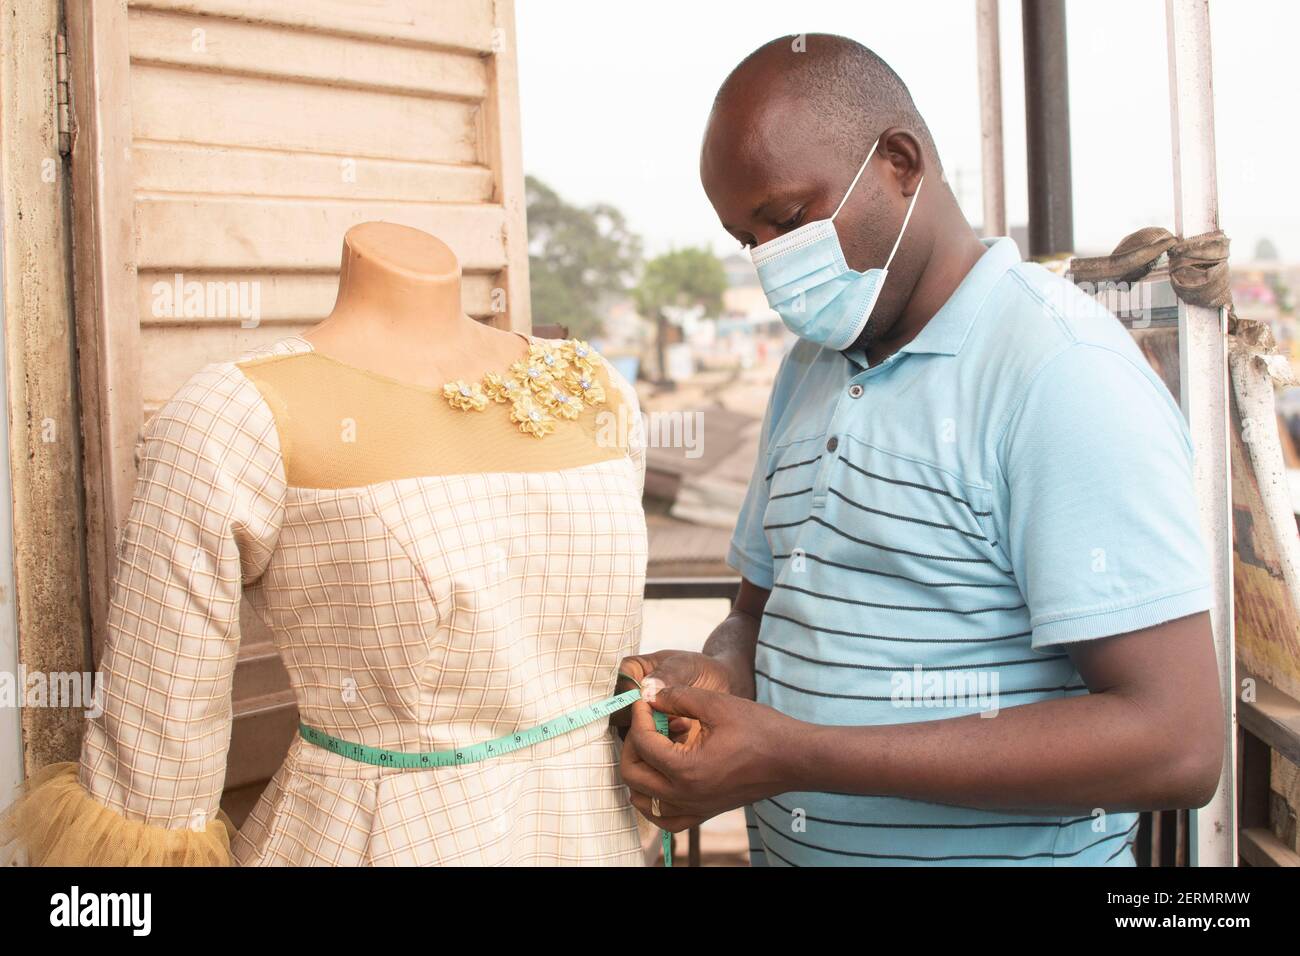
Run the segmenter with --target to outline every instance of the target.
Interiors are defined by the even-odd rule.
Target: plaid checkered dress
[[[612,693],[619,660],[638,646],[646,548],[641,498],[644,462],[635,394],[602,359],[598,371],[610,400],[543,438],[521,434],[500,404],[476,412],[451,409],[438,391],[402,384],[328,358],[296,335],[235,362],[214,364],[197,373],[148,423],[132,510],[122,532],[104,661],[104,713],[88,723],[80,762],[40,774],[9,819],[37,863],[230,862],[244,865],[639,864],[637,820],[617,772],[617,739],[604,722],[483,764],[406,772],[354,762],[295,738],[282,765],[237,833],[218,809],[231,731],[231,689],[238,648],[241,597],[274,635],[305,723],[345,740],[400,751],[446,750],[534,725]]]

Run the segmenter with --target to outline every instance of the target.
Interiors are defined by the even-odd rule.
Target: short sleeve
[[[1032,643],[1035,649],[1136,631],[1208,609],[1212,603],[1208,557],[1201,533],[1193,482],[1191,442],[1184,418],[1165,388],[1133,359],[1109,348],[1077,342],[1047,362],[1033,378],[1003,431],[996,451],[1007,489],[1006,538],[1010,560],[1031,615]]]
[[[239,611],[243,586],[259,578],[271,558],[281,523],[286,489],[274,420],[258,391],[234,364],[211,365],[193,377],[146,425],[133,501],[119,539],[96,706],[89,712],[79,765],[57,765],[37,776],[0,831],[22,842],[31,862],[68,865],[117,865],[227,862],[231,828],[219,810],[231,729],[231,686],[239,642]]]
[[[774,400],[770,399],[761,430],[755,464],[728,551],[727,563],[749,581],[759,587],[770,590],[774,583],[774,564],[769,542],[763,526],[769,497],[771,479],[767,471],[769,457],[768,446],[773,427]]]

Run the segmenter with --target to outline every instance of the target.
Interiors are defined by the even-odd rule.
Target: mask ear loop
[[[862,164],[843,197],[830,219],[833,222],[851,194],[859,180],[865,171],[878,146],[879,138],[873,145],[868,155]]]
[[[900,245],[920,192],[925,177],[922,177],[919,181],[899,232],[898,236],[884,267],[887,270],[896,252]]]

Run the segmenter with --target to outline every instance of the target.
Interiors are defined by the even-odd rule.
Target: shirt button
[[[837,437],[831,437],[827,442],[826,447],[828,452],[835,452],[838,446],[838,441]]]
[[[850,397],[856,399],[861,397],[864,390],[862,385],[854,383],[848,388],[848,393]]]

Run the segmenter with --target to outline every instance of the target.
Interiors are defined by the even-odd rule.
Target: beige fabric
[[[123,536],[104,662],[105,713],[89,723],[81,760],[81,784],[101,805],[129,820],[164,828],[201,830],[217,814],[230,731],[230,696],[241,591],[274,634],[306,723],[351,741],[394,750],[423,751],[476,742],[537,723],[612,693],[618,660],[638,647],[646,546],[640,499],[644,462],[639,430],[627,454],[561,469],[404,477],[341,488],[302,488],[286,485],[274,413],[238,364],[221,362],[198,373],[149,423],[134,504]],[[239,864],[640,864],[636,817],[617,774],[617,737],[600,722],[530,750],[472,766],[403,772],[357,764],[296,739],[284,764],[231,844],[232,858]],[[270,354],[308,353],[311,345],[296,336],[276,344]],[[411,441],[438,442],[441,436],[411,420]],[[484,416],[482,442],[509,423]],[[616,386],[635,414],[635,393],[619,380]]]

